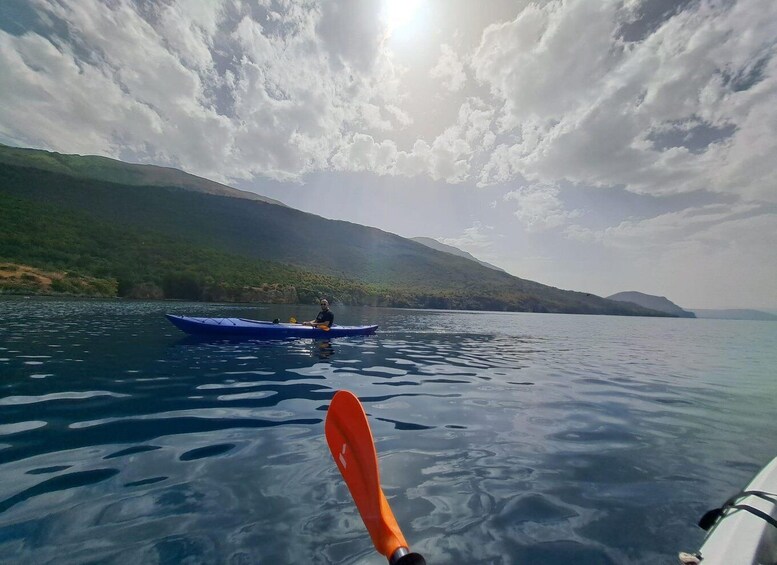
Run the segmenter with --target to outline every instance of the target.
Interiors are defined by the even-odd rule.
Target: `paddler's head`
[[[325,299],[321,299],[320,301],[320,305],[322,310],[325,311],[329,309],[329,304],[327,300]]]

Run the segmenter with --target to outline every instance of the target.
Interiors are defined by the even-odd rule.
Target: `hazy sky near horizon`
[[[68,153],[92,154],[173,167],[275,198],[293,207],[328,217],[374,226],[406,237],[425,236],[459,247],[518,276],[554,286],[604,295],[630,290],[665,296],[685,308],[777,308],[777,3],[773,0],[342,0],[302,1],[268,0],[3,0],[0,4],[0,142]]]

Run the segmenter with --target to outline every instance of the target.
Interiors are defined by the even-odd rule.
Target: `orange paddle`
[[[323,325],[313,326],[324,331],[329,331],[331,327]],[[292,317],[289,319],[289,323],[294,324],[298,323],[295,317]],[[305,321],[304,323],[303,321],[302,325],[306,325]]]
[[[416,553],[409,553],[408,546],[381,488],[376,450],[367,418],[361,403],[353,393],[342,389],[336,393],[331,402],[326,416],[325,431],[326,439],[333,457],[347,485],[377,551],[387,557],[391,565],[408,565],[412,564],[425,565],[423,557]]]

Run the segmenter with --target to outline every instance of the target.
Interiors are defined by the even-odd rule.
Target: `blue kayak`
[[[240,318],[206,318],[170,315],[166,314],[167,319],[178,328],[189,334],[195,335],[224,336],[242,336],[263,339],[277,339],[300,338],[325,339],[337,337],[369,335],[374,334],[378,327],[377,325],[359,326],[343,326],[335,325],[327,331],[315,327],[289,323],[278,323]]]

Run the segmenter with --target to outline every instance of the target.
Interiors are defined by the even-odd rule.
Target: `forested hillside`
[[[104,181],[110,160],[101,161],[99,178],[90,178],[87,166],[76,167],[78,175],[37,167],[38,151],[29,161],[0,158],[0,263],[28,266],[106,281],[103,293],[120,295],[211,300],[308,301],[322,295],[347,303],[414,307],[640,315],[657,315],[655,311],[583,293],[566,291],[518,278],[374,228],[323,218],[269,202],[203,192],[181,186],[147,186]],[[5,289],[21,288],[12,276],[0,280]]]
[[[97,180],[132,186],[157,186],[182,188],[193,191],[263,201],[281,205],[278,201],[250,192],[238,190],[210,180],[192,175],[176,169],[151,165],[133,164],[99,156],[90,156],[70,155],[31,149],[11,147],[0,144],[0,163],[37,169],[78,178]]]

